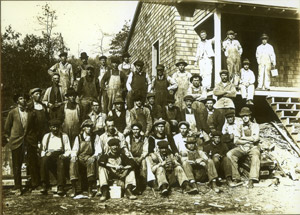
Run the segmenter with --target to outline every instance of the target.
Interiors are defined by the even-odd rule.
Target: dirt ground
[[[157,190],[154,197],[153,191],[149,188],[135,200],[129,200],[125,198],[117,199],[110,199],[103,203],[99,202],[99,197],[94,197],[90,199],[81,199],[75,200],[69,197],[59,197],[50,193],[46,196],[36,193],[26,193],[22,196],[16,197],[11,189],[4,189],[4,215],[33,214],[37,214],[41,215],[46,214],[108,214],[300,214],[300,181],[293,181],[288,178],[281,178],[278,186],[273,185],[269,186],[272,182],[272,179],[265,180],[256,185],[253,189],[249,189],[244,186],[233,188],[229,188],[224,184],[221,186],[222,192],[217,194],[205,185],[197,185],[203,193],[196,195],[183,194],[179,188],[173,188],[171,194],[168,198],[162,197]]]

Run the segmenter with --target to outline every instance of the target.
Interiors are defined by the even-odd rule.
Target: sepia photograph
[[[300,0],[211,0],[61,1],[13,1],[5,0],[0,2],[1,14],[1,130],[1,198],[0,213],[6,215],[91,214],[159,214],[163,215],[180,214],[192,215],[225,214],[300,214]]]

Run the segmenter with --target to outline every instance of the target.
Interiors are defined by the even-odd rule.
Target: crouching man
[[[181,187],[186,193],[191,194],[197,194],[197,188],[192,188],[184,171],[182,167],[171,152],[168,146],[169,144],[167,141],[163,140],[159,142],[158,141],[158,145],[159,151],[150,154],[150,161],[152,168],[152,172],[155,174],[159,189],[160,189],[163,196],[167,196],[169,192],[169,185],[174,185],[177,181]]]
[[[109,197],[109,187],[111,180],[117,180],[123,188],[125,183],[125,194],[130,200],[134,200],[137,198],[132,192],[136,187],[136,181],[134,169],[134,161],[126,156],[120,148],[120,140],[115,138],[108,140],[109,150],[107,154],[101,154],[99,161],[99,178],[100,186],[102,194],[100,201],[106,201]]]
[[[71,151],[69,139],[67,134],[61,132],[60,129],[62,122],[57,119],[53,119],[49,121],[50,127],[50,133],[45,134],[42,141],[41,162],[41,175],[42,187],[41,194],[47,194],[47,190],[49,186],[49,169],[57,179],[58,189],[57,194],[62,196],[64,195],[65,177],[64,164],[64,160],[70,156]]]
[[[79,177],[83,171],[82,171],[85,167],[88,181],[88,193],[89,197],[93,197],[92,186],[95,181],[95,177],[96,173],[95,172],[96,168],[95,164],[96,164],[97,155],[95,153],[94,140],[94,136],[91,136],[91,131],[94,124],[91,120],[87,119],[82,123],[81,128],[82,133],[75,138],[74,145],[72,149],[70,165],[70,179],[72,183],[72,190],[71,197],[77,196],[76,195],[80,191],[76,189],[76,183],[80,177]],[[80,184],[81,186],[81,179]]]

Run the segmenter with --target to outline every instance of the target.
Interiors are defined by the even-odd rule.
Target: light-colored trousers
[[[249,100],[253,100],[254,94],[254,84],[252,84],[248,86],[246,86],[242,84],[240,84],[241,94],[242,98],[245,99]]]
[[[202,86],[206,88],[207,89],[211,88],[212,76],[213,63],[211,58],[203,58],[199,60],[199,63],[200,75],[202,78]]]
[[[271,82],[270,75],[271,67],[271,63],[260,63],[258,67],[259,72],[258,75],[258,88],[262,88],[269,89],[270,87]]]

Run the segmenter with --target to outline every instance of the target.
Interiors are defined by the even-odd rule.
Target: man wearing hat
[[[115,97],[123,96],[123,93],[125,89],[125,86],[127,78],[123,71],[118,70],[118,67],[119,61],[117,57],[113,56],[110,60],[111,60],[111,67],[104,75],[101,81],[101,90],[103,98],[104,106],[104,112],[107,113],[111,110],[112,110],[113,104]]]
[[[130,123],[131,125],[130,116],[130,111],[126,109],[125,109],[124,105],[125,103],[122,97],[117,97],[116,99],[115,97],[114,104],[113,102],[115,108],[111,110],[108,114],[108,116],[112,117],[115,126],[117,130],[125,135],[127,135],[130,131]]]
[[[74,197],[81,190],[76,190],[76,183],[79,179],[80,188],[82,183],[81,179],[84,176],[80,175],[83,169],[86,169],[86,176],[88,180],[88,193],[89,197],[93,197],[92,186],[96,179],[96,165],[97,155],[95,152],[95,137],[92,133],[93,122],[89,118],[81,124],[81,132],[76,138],[74,144],[72,148],[70,164],[70,179],[72,183],[72,192],[71,197]]]
[[[209,159],[213,161],[216,170],[217,175],[214,175],[218,177],[215,177],[210,180],[211,184],[213,190],[218,193],[220,191],[216,184],[216,179],[219,177],[225,178],[227,182],[227,184],[231,187],[235,186],[234,185],[232,181],[232,175],[231,162],[227,156],[225,155],[228,151],[228,149],[227,145],[223,142],[221,140],[222,133],[219,131],[214,131],[211,134],[212,136],[211,140],[206,143],[203,148],[203,151],[206,152],[209,157]]]
[[[184,105],[183,99],[186,94],[189,87],[190,81],[190,79],[192,76],[190,72],[185,71],[185,68],[188,64],[182,59],[181,59],[175,64],[177,68],[178,66],[178,71],[173,74],[172,77],[175,81],[178,87],[176,92],[175,94],[176,106],[177,106],[181,109],[183,109]]]
[[[129,74],[135,70],[134,65],[130,64],[130,57],[131,57],[129,53],[128,52],[124,52],[122,56],[122,60],[123,60],[121,64],[118,65],[118,70],[123,72],[124,73],[127,78]]]
[[[231,109],[233,110],[229,110],[225,115],[226,120],[224,126],[223,124],[222,133],[222,138],[223,142],[227,144],[227,146],[229,149],[230,150],[236,147],[236,146],[234,143],[234,137],[237,136],[237,131],[239,126],[243,123],[241,118],[237,117],[235,117],[235,110]]]
[[[270,90],[270,82],[271,84],[270,73],[271,69],[274,69],[276,65],[276,57],[273,46],[268,43],[269,38],[267,34],[262,34],[261,38],[262,44],[257,47],[256,52],[256,57],[258,65],[258,85],[257,89],[262,90],[260,89]]]
[[[146,189],[147,171],[146,161],[145,159],[148,155],[148,139],[144,136],[141,133],[142,129],[142,125],[138,122],[133,122],[131,126],[131,133],[127,136],[125,140],[128,145],[128,149],[130,153],[130,158],[134,159],[135,165],[135,173],[137,184],[137,189],[139,193],[141,193]]]
[[[207,97],[207,92],[206,88],[202,86],[201,81],[202,83],[202,79],[200,75],[198,74],[193,74],[193,75],[190,80],[191,84],[188,89],[187,94],[188,95],[192,95],[194,99],[194,103],[193,101],[192,107],[201,112],[205,107],[203,103],[203,102]]]
[[[252,112],[248,107],[243,107],[240,112],[239,116],[240,115],[244,123],[239,126],[234,138],[234,144],[238,145],[227,153],[227,157],[231,160],[232,166],[232,178],[237,181],[240,181],[240,175],[238,171],[238,161],[241,157],[246,155],[250,156],[251,162],[250,166],[249,181],[248,187],[251,188],[253,187],[253,182],[259,182],[260,162],[260,148],[259,143],[260,139],[259,132],[259,125],[256,123],[250,121]]]
[[[13,96],[14,101],[18,106],[9,112],[5,122],[4,129],[4,136],[11,150],[12,156],[12,162],[14,178],[14,187],[16,191],[16,195],[22,195],[22,183],[21,174],[22,164],[24,161],[25,154],[27,154],[27,166],[30,173],[31,179],[31,185],[33,189],[39,186],[40,180],[39,176],[38,159],[37,153],[38,149],[38,143],[37,120],[36,113],[29,109],[28,111],[26,101],[29,97],[23,93],[18,93]]]
[[[168,97],[169,94],[174,95],[175,92],[178,86],[173,78],[165,74],[164,73],[165,68],[164,65],[160,64],[159,63],[156,67],[157,72],[157,76],[153,78],[152,83],[152,91],[155,92],[156,96],[155,99],[155,103],[161,106],[162,107],[166,105],[166,99],[164,98]]]
[[[227,36],[225,39],[222,44],[222,48],[224,52],[226,58],[227,68],[229,72],[229,80],[231,80],[233,84],[237,87],[239,82],[240,72],[241,56],[243,52],[243,50],[238,40],[235,40],[235,36],[236,34],[234,31],[230,30],[227,32]]]
[[[109,189],[110,181],[114,180],[113,181],[124,189],[125,187],[125,196],[131,200],[138,199],[132,192],[136,187],[136,181],[134,168],[135,164],[133,160],[127,157],[120,149],[120,140],[113,138],[107,142],[109,149],[108,154],[102,154],[98,162],[99,164],[99,176],[100,186],[102,194],[100,201],[106,201],[109,197]]]
[[[83,77],[79,80],[77,92],[80,99],[80,103],[82,107],[82,116],[85,118],[89,112],[91,107],[90,108],[91,101],[96,100],[100,100],[101,96],[101,94],[99,82],[96,76],[95,75],[94,67],[91,65],[86,65],[87,73],[85,77]]]
[[[182,109],[181,114],[181,120],[189,122],[191,132],[195,132],[200,131],[201,127],[201,122],[199,116],[200,115],[198,111],[191,107],[194,101],[194,99],[192,95],[186,95],[184,98],[185,106],[186,107]]]
[[[105,121],[107,117],[107,115],[101,111],[100,102],[96,101],[98,100],[93,100],[91,103],[91,111],[88,115],[89,119],[93,122],[93,126],[92,131],[93,135],[99,135],[99,136],[105,132]]]
[[[208,134],[210,134],[213,129],[214,131],[214,116],[216,109],[215,111],[214,105],[216,102],[216,100],[210,97],[205,100],[204,99],[205,107],[206,107],[202,112],[201,110],[200,115],[199,117],[202,124],[202,129]]]
[[[162,117],[162,107],[156,103],[156,94],[154,93],[148,93],[147,96],[148,103],[144,106],[146,107],[150,110],[150,114],[153,122],[158,119]]]
[[[70,142],[71,147],[72,147],[76,136],[79,134],[80,130],[80,125],[82,117],[82,109],[78,103],[76,103],[76,99],[77,95],[76,91],[72,88],[69,88],[66,93],[65,96],[67,98],[67,102],[63,107],[63,118],[62,131],[68,135]]]
[[[176,124],[181,121],[181,112],[179,107],[175,105],[175,99],[172,97],[174,96],[168,96],[167,99],[167,105],[163,107],[162,108],[162,118],[167,121],[167,132],[168,134],[172,134],[172,132],[176,132],[177,134]]]
[[[71,153],[71,149],[69,140],[68,135],[60,131],[61,124],[61,120],[57,119],[52,119],[49,121],[50,127],[50,133],[45,134],[42,141],[41,160],[41,168],[42,194],[46,194],[49,187],[49,169],[57,177],[57,181],[58,189],[57,194],[64,195],[65,177],[65,164],[64,160],[69,157]]]
[[[147,92],[150,92],[151,88],[151,81],[148,74],[143,69],[144,65],[144,61],[138,60],[134,63],[136,70],[130,73],[127,80],[126,84],[127,92],[128,90],[127,101],[127,106],[129,110],[133,108],[134,104],[133,105],[134,101],[133,100],[135,96],[141,96],[143,100],[144,103],[146,99]]]
[[[65,93],[69,87],[73,86],[74,78],[74,76],[72,66],[71,64],[67,62],[67,52],[63,52],[59,54],[60,60],[60,62],[52,66],[48,71],[49,75],[53,76],[54,73],[58,73],[60,76],[60,83],[62,88]]]
[[[150,133],[152,126],[152,118],[150,112],[150,111],[148,108],[144,107],[143,97],[136,95],[134,99],[134,106],[130,111],[130,121],[133,122],[139,122],[142,126],[142,131],[146,137],[148,137]]]
[[[254,90],[255,76],[252,70],[249,69],[250,62],[248,59],[244,59],[243,63],[243,67],[241,70],[241,75],[240,84],[239,86],[241,90],[241,95],[243,100],[246,100],[246,104],[249,105],[255,105],[253,104]]]
[[[197,61],[199,64],[200,74],[203,79],[203,85],[206,89],[210,89],[211,87],[212,76],[213,62],[214,53],[213,49],[212,44],[214,44],[214,38],[212,39],[206,39],[207,35],[207,34],[205,30],[201,30],[200,35],[200,39],[197,48],[197,50],[195,62],[195,66],[197,65]]]
[[[82,52],[80,56],[80,60],[82,61],[82,65],[78,66],[75,76],[78,81],[81,79],[79,78],[82,78],[86,76],[87,72],[88,61],[88,57],[89,57],[86,52]]]
[[[52,86],[46,89],[43,99],[43,103],[45,103],[49,109],[49,118],[52,119],[58,118],[62,119],[63,116],[60,114],[62,113],[61,108],[64,103],[65,96],[63,95],[66,93],[61,86],[59,86],[60,79],[60,75],[58,73],[54,73],[52,76]]]
[[[192,188],[184,171],[182,167],[170,150],[168,141],[162,140],[157,143],[158,145],[158,151],[150,154],[150,159],[149,159],[151,166],[152,172],[155,174],[158,185],[162,195],[166,196],[169,192],[170,186],[174,186],[178,182],[180,186],[186,193],[191,194],[197,194],[197,188]]]

